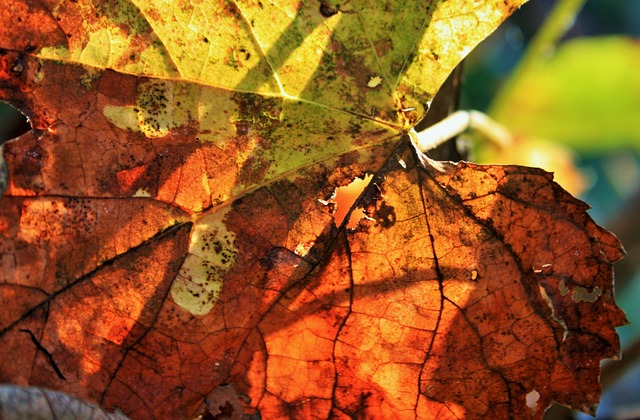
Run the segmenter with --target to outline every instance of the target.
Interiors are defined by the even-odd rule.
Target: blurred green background
[[[582,3],[582,0],[530,0],[465,60],[461,108],[485,111],[509,129],[517,140],[512,147],[500,149],[485,141],[475,141],[476,160],[488,163],[516,163],[542,167],[555,172],[557,181],[592,206],[591,216],[619,236],[629,255],[616,266],[617,298],[632,324],[619,329],[624,351],[623,362],[604,364],[603,380],[605,391],[598,413],[598,419],[625,419],[640,418],[640,307],[640,276],[638,268],[640,255],[640,72],[635,66],[640,66],[640,0],[588,0],[556,47],[547,45],[525,68],[515,72],[527,49],[555,6]],[[0,102],[0,143],[29,130],[25,117],[9,106]],[[547,419],[591,417],[555,408],[546,414]]]

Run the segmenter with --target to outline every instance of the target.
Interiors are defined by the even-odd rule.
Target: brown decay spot
[[[234,69],[242,68],[243,64],[239,59],[236,54],[234,47],[228,47],[226,53],[226,55],[223,61],[225,65]]]
[[[268,159],[264,157],[265,149],[266,148],[258,146],[255,151],[253,155],[248,158],[242,167],[239,174],[239,180],[242,184],[249,185],[256,183],[264,179],[270,166],[270,163]],[[263,144],[262,138],[257,141],[257,145]]]
[[[225,2],[224,14],[227,16],[231,16],[239,20],[243,19],[235,3],[230,1],[226,1],[228,2]]]
[[[238,115],[235,122],[237,135],[261,135],[267,137],[269,133],[276,129],[280,125],[281,101],[277,98],[270,98],[255,94],[245,93],[237,93],[231,99],[237,104],[238,110]]]
[[[339,79],[353,79],[355,86],[366,86],[371,78],[372,71],[365,63],[364,59],[360,53],[348,48],[336,41],[329,46],[334,54],[326,54],[323,58],[322,64],[331,68],[335,68],[334,72]],[[363,89],[359,89],[355,95],[347,94],[344,99],[349,101],[355,107],[364,103],[367,90]]]
[[[28,159],[24,159],[19,162],[24,162],[24,166],[20,169],[26,171],[26,173],[31,175],[35,175],[39,173],[42,166],[42,163],[45,157],[45,153],[43,149],[38,144],[34,144],[30,149],[28,149],[24,155]]]
[[[146,92],[141,96],[139,100],[140,106],[146,110],[149,114],[154,115],[158,115],[161,111],[166,108],[166,104],[168,100],[165,94],[164,88],[156,84],[152,84],[150,90]]]
[[[388,54],[393,48],[393,40],[390,38],[384,38],[376,42],[375,46],[376,52],[378,56],[384,56]]]
[[[202,251],[211,252],[221,256],[220,262],[225,265],[237,257],[237,252],[232,250],[233,243],[229,236],[225,235],[222,240],[217,239],[217,230],[212,233],[204,234],[202,238],[203,242],[201,249]],[[208,268],[216,268],[216,266],[212,266]]]

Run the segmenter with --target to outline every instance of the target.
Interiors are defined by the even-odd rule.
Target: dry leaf
[[[615,328],[626,320],[614,303],[611,264],[623,255],[618,241],[588,218],[585,206],[553,183],[549,174],[535,169],[433,163],[415,154],[406,135],[455,64],[523,1],[469,3],[465,1],[360,4],[357,0],[332,9],[324,2],[230,2],[202,3],[80,0],[51,6],[26,0],[12,0],[0,17],[0,95],[29,114],[35,130],[4,146],[11,181],[0,207],[1,258],[0,381],[59,389],[137,418],[194,416],[206,410],[242,410],[268,418],[306,416],[538,418],[553,400],[592,412],[599,396],[599,360],[619,354]],[[324,204],[336,188],[368,173],[377,174],[358,203],[369,214],[354,231],[335,227],[332,209]]]

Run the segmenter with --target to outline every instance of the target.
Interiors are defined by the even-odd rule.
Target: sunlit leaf
[[[0,95],[28,113],[35,130],[4,146],[11,182],[0,204],[1,262],[0,381],[62,390],[138,418],[186,418],[207,412],[260,413],[263,418],[373,416],[398,417],[539,418],[552,400],[592,412],[599,396],[599,360],[617,355],[619,347],[614,328],[626,320],[613,301],[611,264],[623,255],[619,242],[586,216],[586,206],[560,189],[546,172],[524,168],[432,162],[412,149],[406,133],[424,114],[437,89],[460,59],[524,1],[347,2],[339,6],[325,2],[286,2],[73,1],[50,6],[25,0],[12,0],[0,19]],[[336,188],[366,174],[376,174],[356,205],[366,213],[354,230],[336,225],[330,200]]]

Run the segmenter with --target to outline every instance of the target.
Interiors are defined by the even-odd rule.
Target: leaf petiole
[[[461,110],[454,112],[444,119],[420,132],[416,132],[414,128],[408,133],[419,150],[424,153],[439,146],[448,140],[468,130],[474,130],[501,147],[508,147],[512,142],[512,136],[508,129],[485,114],[479,111],[473,110]]]

